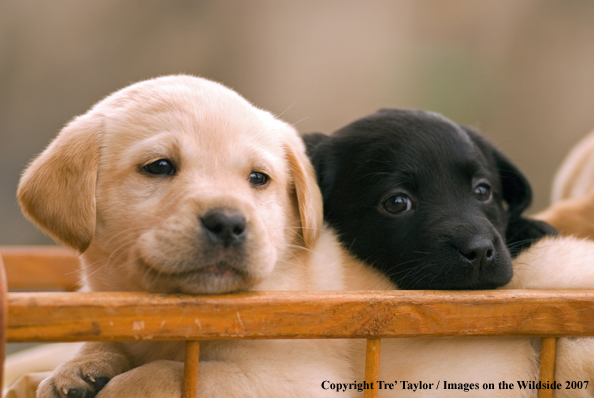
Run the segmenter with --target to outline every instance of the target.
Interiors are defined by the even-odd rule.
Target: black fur
[[[314,165],[324,200],[325,219],[336,232],[342,244],[357,257],[382,271],[401,289],[486,289],[499,287],[510,281],[512,274],[510,247],[514,254],[546,234],[555,234],[554,229],[544,223],[522,218],[521,214],[531,202],[531,190],[527,180],[511,162],[474,130],[456,124],[439,115],[423,111],[388,109],[358,120],[329,136],[317,133],[304,136],[309,155]],[[411,210],[399,212],[408,208],[406,198],[410,198]]]

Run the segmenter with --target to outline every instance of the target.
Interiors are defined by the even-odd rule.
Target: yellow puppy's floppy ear
[[[323,203],[321,193],[317,183],[315,172],[311,163],[306,155],[304,144],[300,138],[296,135],[290,144],[286,146],[286,154],[289,166],[292,173],[297,199],[305,246],[309,249],[313,247],[320,233],[323,222]]]
[[[96,216],[95,190],[99,152],[99,135],[102,127],[100,118],[96,115],[88,113],[72,120],[49,145],[29,166],[22,175],[17,192],[18,199],[24,215],[55,240],[81,252],[87,249],[94,235]]]

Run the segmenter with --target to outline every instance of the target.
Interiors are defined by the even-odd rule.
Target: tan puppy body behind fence
[[[523,253],[517,266],[520,272],[528,272],[529,278],[518,273],[511,284],[524,287],[553,288],[563,287],[578,288],[593,288],[589,282],[594,274],[594,256],[590,255],[588,248],[594,238],[594,131],[582,138],[568,154],[558,171],[553,182],[550,207],[533,216],[552,225],[566,237],[554,239],[548,239]],[[559,339],[557,350],[557,379],[580,379],[592,381],[594,365],[594,341],[590,337],[576,339]],[[539,272],[529,271],[538,263]],[[585,397],[593,396],[583,392]]]
[[[535,218],[545,221],[557,228],[563,234],[590,239],[594,239],[594,131],[582,139],[570,152],[559,169],[553,182],[551,198],[552,205],[541,213],[537,214]]]
[[[54,239],[82,252],[84,284],[92,291],[142,291],[162,293],[209,294],[248,290],[331,290],[343,288],[340,266],[312,263],[309,257],[322,225],[321,200],[315,177],[299,137],[293,128],[247,102],[236,93],[216,83],[188,76],[169,76],[134,84],[104,99],[85,114],[74,119],[24,173],[17,193],[25,214]],[[200,397],[312,397],[332,394],[320,388],[321,377],[337,379],[351,378],[344,341],[217,341],[201,344]],[[60,367],[40,385],[39,398],[91,393],[112,377],[100,397],[181,396],[183,343],[172,342],[87,343],[76,358]]]
[[[594,131],[579,141],[566,157],[563,163],[557,172],[552,186],[551,199],[553,203],[570,198],[584,197],[593,192],[594,184]]]

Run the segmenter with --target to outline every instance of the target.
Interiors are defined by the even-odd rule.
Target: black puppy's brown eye
[[[260,187],[266,185],[269,181],[269,176],[263,173],[259,172],[251,172],[248,178],[248,181],[254,186],[256,186]]]
[[[491,187],[487,184],[482,183],[475,187],[473,192],[477,200],[484,202],[486,202],[490,200],[492,196],[492,194]]]
[[[144,170],[151,174],[158,175],[171,175],[175,174],[175,168],[169,160],[165,159],[160,159],[148,164],[143,167]]]
[[[400,194],[390,197],[382,203],[382,207],[389,213],[394,214],[398,214],[406,212],[412,210],[412,203],[410,199],[405,195]]]

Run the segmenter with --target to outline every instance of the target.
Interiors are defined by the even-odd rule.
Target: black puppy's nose
[[[247,226],[245,217],[238,210],[226,209],[216,209],[208,212],[203,216],[200,219],[206,230],[206,233],[212,243],[221,244],[226,247],[240,243],[244,240],[246,227]]]
[[[479,237],[473,237],[459,247],[459,251],[462,257],[470,263],[475,268],[482,268],[489,265],[493,260],[495,252],[493,243],[490,239]]]

